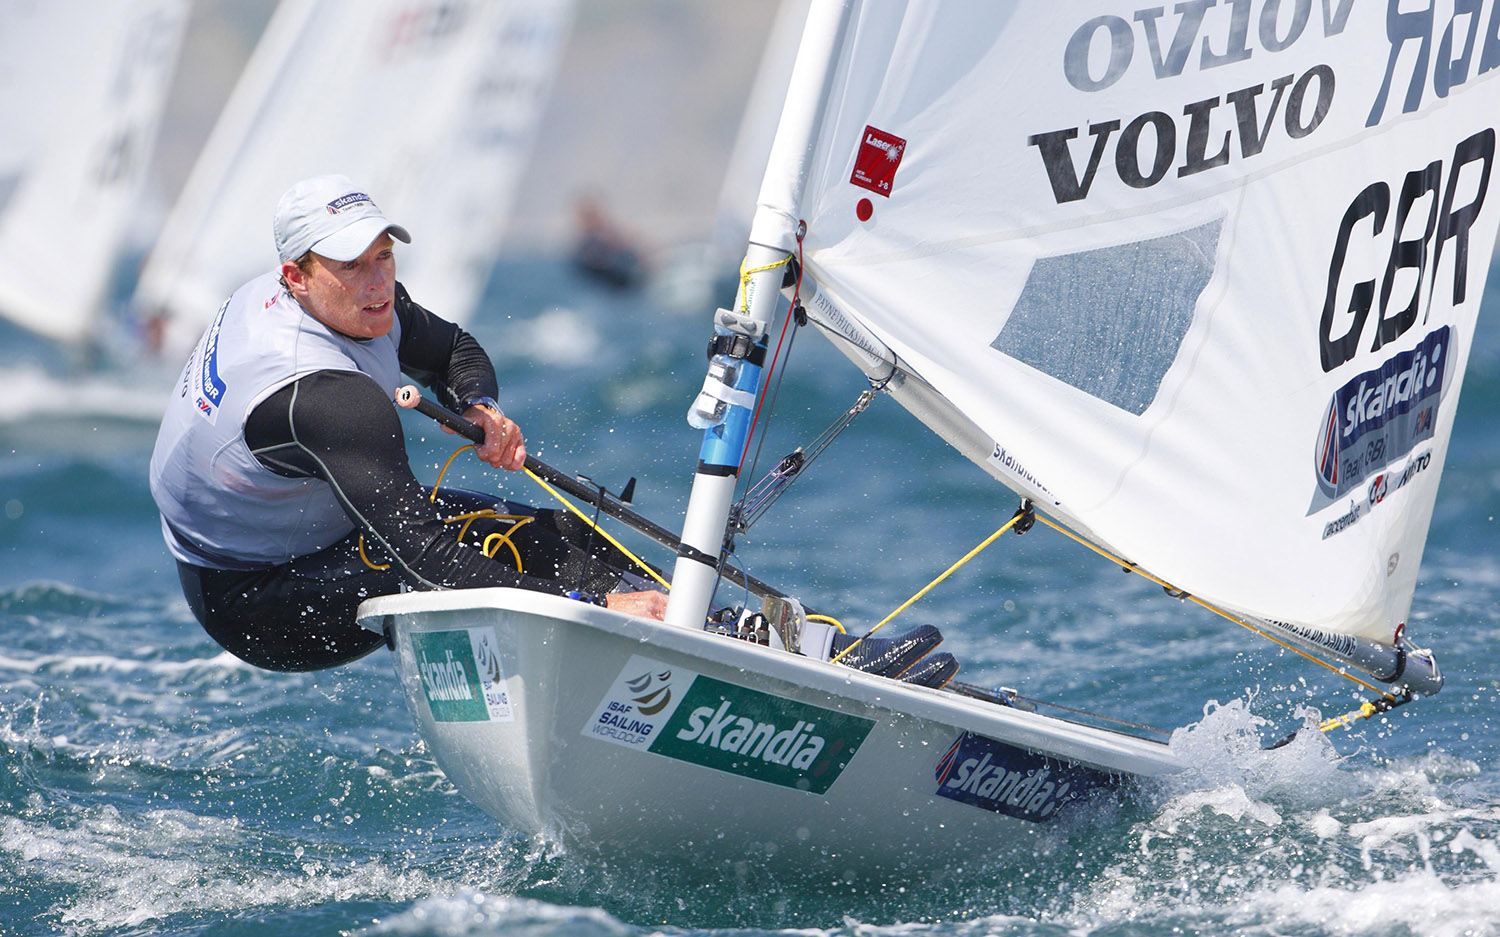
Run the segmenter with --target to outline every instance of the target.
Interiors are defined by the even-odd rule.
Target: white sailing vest
[[[262,467],[243,438],[245,421],[256,405],[290,382],[317,370],[356,371],[372,377],[390,400],[401,379],[397,351],[400,339],[399,318],[386,336],[362,341],[334,332],[309,314],[281,287],[277,270],[246,283],[225,302],[191,354],[163,418],[150,465],[150,487],[162,517],[164,539],[175,558],[194,565],[223,569],[248,569],[280,564],[331,545],[355,529],[329,484],[321,479],[287,479]]]

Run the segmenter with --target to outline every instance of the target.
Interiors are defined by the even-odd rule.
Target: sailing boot
[[[900,681],[935,689],[940,689],[953,679],[960,667],[952,654],[945,652],[939,652],[927,656],[898,676]]]
[[[834,634],[830,648],[829,660],[836,657],[845,650],[854,647],[837,662],[862,671],[894,678],[907,670],[941,643],[942,637],[938,629],[930,625],[922,625],[896,637],[867,637],[862,640],[853,635]]]

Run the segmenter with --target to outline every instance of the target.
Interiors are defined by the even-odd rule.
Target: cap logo
[[[337,214],[354,205],[363,202],[373,203],[371,199],[365,192],[354,192],[342,196],[326,205],[329,214]]]

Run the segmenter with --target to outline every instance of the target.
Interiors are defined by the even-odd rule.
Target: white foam
[[[599,909],[553,905],[543,902],[508,896],[496,896],[473,890],[466,890],[453,894],[435,896],[421,900],[408,910],[354,933],[361,935],[416,935],[448,937],[471,934],[493,934],[501,932],[512,935],[540,934],[564,932],[575,937],[625,937],[638,931]]]
[[[1105,870],[1071,896],[1069,917],[1086,931],[1137,921],[1151,930],[1360,935],[1408,933],[1425,937],[1496,933],[1500,914],[1500,807],[1454,803],[1450,779],[1476,775],[1478,766],[1442,753],[1377,765],[1338,758],[1323,733],[1307,728],[1285,746],[1262,750],[1258,732],[1264,725],[1243,701],[1206,707],[1204,720],[1175,734],[1171,748],[1192,767],[1168,784],[1153,813],[1132,830],[1139,847],[1133,854],[1116,853]]]
[[[1273,795],[1318,799],[1330,791],[1346,791],[1349,787],[1348,777],[1338,770],[1338,756],[1329,739],[1315,728],[1315,713],[1305,713],[1303,727],[1287,743],[1268,749],[1260,733],[1269,723],[1252,713],[1246,701],[1237,699],[1223,705],[1214,700],[1206,705],[1202,721],[1175,731],[1169,743],[1172,751],[1190,770],[1172,778],[1166,786],[1173,792],[1213,789],[1231,785],[1242,787],[1251,799]]]
[[[28,864],[30,874],[67,885],[66,897],[50,911],[75,934],[86,935],[136,927],[183,913],[239,912],[260,907],[308,906],[327,902],[360,900],[409,901],[427,896],[445,887],[421,871],[394,870],[379,862],[308,861],[276,871],[245,866],[245,854],[274,854],[283,844],[255,842],[263,837],[234,819],[201,816],[180,810],[156,810],[129,815],[107,806],[87,810],[75,824],[32,823],[18,817],[0,818],[0,848]]]
[[[207,671],[236,670],[260,673],[254,668],[225,651],[211,657],[177,661],[132,659],[100,654],[85,654],[73,655],[59,654],[24,657],[0,655],[0,670],[36,674],[44,671],[74,675],[83,672],[110,673],[123,675],[139,673],[171,677],[202,674]]]
[[[1275,924],[1267,933],[1290,934],[1312,932],[1379,937],[1402,932],[1421,937],[1470,937],[1495,933],[1500,916],[1500,887],[1492,880],[1453,883],[1445,877],[1423,871],[1397,877],[1343,886],[1307,886],[1284,884],[1252,892],[1223,910],[1230,925]]]

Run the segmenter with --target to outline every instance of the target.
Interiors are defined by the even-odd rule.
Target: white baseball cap
[[[411,239],[406,229],[387,220],[367,193],[346,176],[334,174],[314,177],[297,182],[279,199],[274,220],[274,233],[279,257],[282,262],[294,261],[310,250],[331,260],[344,262],[356,259],[385,231],[402,242],[410,243]]]

